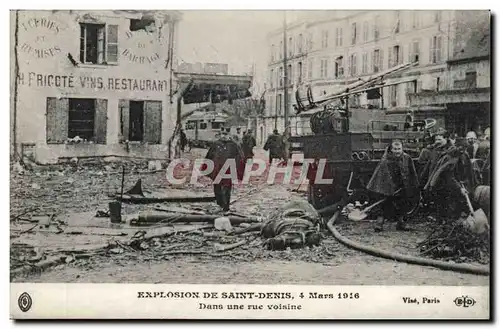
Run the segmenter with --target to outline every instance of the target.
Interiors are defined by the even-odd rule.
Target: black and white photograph
[[[193,10],[49,9],[37,10],[10,10],[10,311],[11,319],[119,318],[188,319],[490,319],[491,207],[491,155],[492,117],[491,10],[479,10],[380,10],[356,8],[349,10]]]

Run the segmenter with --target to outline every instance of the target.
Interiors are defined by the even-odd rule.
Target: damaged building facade
[[[12,147],[14,153],[32,154],[39,163],[53,163],[75,157],[107,157],[120,156],[165,157],[176,124],[175,95],[176,83],[174,73],[178,38],[177,27],[182,15],[175,11],[67,11],[11,11],[12,37],[11,83],[12,87],[11,107]]]

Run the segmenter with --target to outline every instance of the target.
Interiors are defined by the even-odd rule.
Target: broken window
[[[47,98],[46,131],[46,140],[48,144],[56,144],[63,143],[69,138],[79,137],[86,140],[105,145],[106,141],[107,113],[107,100],[103,99],[57,98]]]
[[[121,115],[120,126],[120,141],[126,141],[124,140],[146,142],[150,144],[160,144],[161,140],[162,106],[162,101],[141,101],[119,100],[119,106]],[[192,129],[190,124],[189,121],[186,125],[186,129]]]
[[[81,23],[80,26],[80,62],[87,64],[98,64],[117,63],[118,59],[118,26],[116,25],[95,24]]]
[[[143,30],[147,32],[153,32],[155,27],[155,22],[154,18],[143,18],[141,19],[130,19],[130,28],[129,28],[131,32]]]

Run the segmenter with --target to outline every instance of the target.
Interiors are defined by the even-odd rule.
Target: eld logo
[[[457,297],[454,301],[454,302],[457,307],[461,307],[461,306],[466,308],[474,306],[476,302],[474,299],[468,296],[460,296],[462,297]]]

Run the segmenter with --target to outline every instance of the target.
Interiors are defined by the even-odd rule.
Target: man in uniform
[[[269,162],[272,163],[273,159],[278,159],[282,158],[283,154],[283,145],[282,136],[279,134],[277,129],[274,129],[273,134],[270,135],[267,140],[264,146],[264,150],[269,151]]]
[[[451,144],[448,138],[449,136],[447,131],[440,127],[433,137],[434,139],[434,143],[425,149],[423,149],[419,157],[418,161],[421,166],[419,176],[419,180],[421,184],[425,184],[428,179],[430,174],[434,169],[438,160],[444,152],[450,148]]]
[[[461,146],[451,146],[438,159],[429,174],[424,187],[424,192],[432,198],[437,207],[437,214],[440,220],[445,220],[448,218],[455,220],[459,218],[462,212],[468,213],[467,204],[463,196],[467,193],[471,194],[480,181],[472,162],[467,151]]]
[[[413,161],[409,155],[403,151],[402,141],[398,140],[394,140],[388,147],[373,174],[367,186],[368,190],[387,200],[382,203],[382,215],[378,217],[377,222],[375,227],[375,231],[379,232],[383,230],[383,225],[386,219],[397,221],[396,230],[409,230],[405,223],[405,215],[408,211],[415,197],[419,192],[418,188],[419,184]]]
[[[232,178],[226,178],[221,179],[220,182],[216,181],[219,174],[225,163],[229,160],[235,161],[237,172],[237,179],[239,180],[243,179],[244,167],[245,166],[243,153],[240,146],[228,135],[228,132],[223,130],[219,139],[215,141],[209,149],[205,158],[212,161],[214,165],[214,168],[208,176],[214,183],[214,192],[217,204],[226,212],[229,210],[232,186]],[[231,177],[236,173],[231,172],[231,166],[229,166],[225,174],[231,174]],[[206,170],[206,165],[201,168]]]
[[[242,148],[245,158],[245,159],[252,158],[254,157],[253,149],[256,145],[256,141],[252,134],[252,131],[249,129],[244,135],[242,139]]]
[[[240,137],[239,137],[241,130],[242,129],[238,127],[237,129],[236,127],[236,134],[233,134],[232,137],[235,142],[239,143],[240,141]]]

